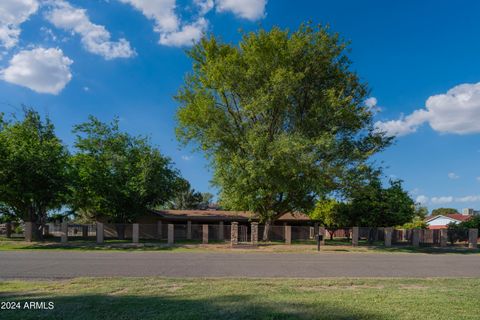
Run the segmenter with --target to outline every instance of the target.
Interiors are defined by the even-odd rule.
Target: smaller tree
[[[459,214],[458,210],[454,208],[442,208],[444,207],[440,208],[433,209],[431,215],[433,216],[442,215],[455,214]]]
[[[334,232],[339,229],[349,226],[349,219],[348,215],[347,204],[337,201],[333,199],[322,199],[317,202],[314,210],[310,214],[311,219],[319,220],[322,225],[326,228],[329,233],[330,239],[331,241],[333,238]]]
[[[117,223],[117,232],[120,239],[124,238],[124,228],[122,224],[134,222],[138,216],[147,212],[149,208],[164,204],[167,200],[172,198],[179,186],[179,174],[172,166],[170,159],[162,155],[157,149],[150,145],[149,140],[144,137],[134,137],[119,130],[117,118],[110,124],[103,123],[91,115],[88,122],[75,126],[74,131],[77,135],[75,145],[77,152],[72,158],[72,167],[75,174],[74,188],[70,202],[73,208],[94,219],[102,217],[113,223]]]
[[[162,207],[166,209],[181,210],[206,210],[213,199],[213,195],[209,193],[202,193],[198,192],[193,189],[188,181],[184,179],[180,179],[178,183],[179,187],[178,190],[172,199],[170,200]]]

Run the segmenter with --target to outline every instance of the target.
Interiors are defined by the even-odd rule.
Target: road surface
[[[322,253],[315,254],[273,253],[180,253],[154,252],[78,252],[56,251],[0,251],[0,279],[43,279],[66,278],[89,276],[95,277],[128,276],[203,277],[295,277],[304,278],[327,277],[480,277],[480,254],[430,254]]]

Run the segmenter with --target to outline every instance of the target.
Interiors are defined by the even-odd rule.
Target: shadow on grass
[[[303,301],[291,302],[266,302],[260,303],[256,295],[227,295],[200,299],[187,296],[177,297],[168,297],[168,293],[161,296],[149,296],[117,295],[113,294],[109,295],[93,295],[59,296],[53,297],[34,295],[29,299],[22,295],[12,295],[8,297],[8,301],[17,301],[23,304],[30,301],[47,302],[54,302],[54,310],[1,310],[2,319],[20,320],[33,319],[67,319],[71,320],[84,319],[118,320],[123,319],[140,319],[144,320],[155,319],[373,319],[388,319],[384,316],[365,312],[360,308],[343,308],[339,306],[316,301],[308,302]]]

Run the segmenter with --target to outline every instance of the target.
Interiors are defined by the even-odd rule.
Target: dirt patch
[[[402,285],[401,284],[400,289],[413,290],[424,290],[430,288],[428,287],[419,285],[415,285],[411,284],[413,285]]]
[[[323,286],[307,287],[301,287],[297,288],[298,291],[309,292],[316,292],[328,290],[356,290],[371,289],[375,289],[380,290],[386,288],[382,285],[348,285],[342,286],[334,285],[330,286],[326,285],[321,285]]]

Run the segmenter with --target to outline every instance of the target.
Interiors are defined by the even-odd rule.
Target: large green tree
[[[101,122],[91,115],[88,122],[75,126],[76,140],[75,144],[76,152],[71,162],[75,178],[71,203],[72,207],[77,211],[89,216],[93,219],[102,217],[113,223],[131,223],[140,215],[145,213],[148,209],[164,203],[173,197],[178,186],[178,171],[172,168],[171,160],[163,155],[151,145],[146,137],[135,137],[119,130],[118,119],[109,124]],[[118,227],[119,238],[123,238],[123,228]]]
[[[371,110],[363,103],[368,94],[367,87],[351,69],[349,60],[345,53],[346,45],[336,34],[331,34],[327,28],[304,25],[294,32],[277,28],[271,30],[245,34],[238,46],[223,43],[213,36],[203,39],[188,52],[193,62],[193,72],[188,75],[176,98],[179,103],[177,135],[180,141],[186,144],[191,142],[206,153],[214,169],[213,183],[219,187],[221,204],[226,208],[254,211],[266,225],[263,238],[267,239],[270,223],[288,211],[310,211],[314,206],[316,199],[342,187],[346,175],[366,162],[370,156],[386,147],[391,141],[373,128]]]
[[[33,239],[41,239],[43,226],[46,220],[48,211],[61,207],[65,200],[67,194],[69,181],[67,164],[69,155],[66,149],[60,140],[55,134],[53,125],[48,118],[42,120],[39,114],[31,108],[25,108],[23,119],[12,118],[8,120],[0,114],[0,203],[6,212],[13,214],[18,218],[26,222],[32,222]],[[32,234],[25,233],[26,240],[32,239]]]

